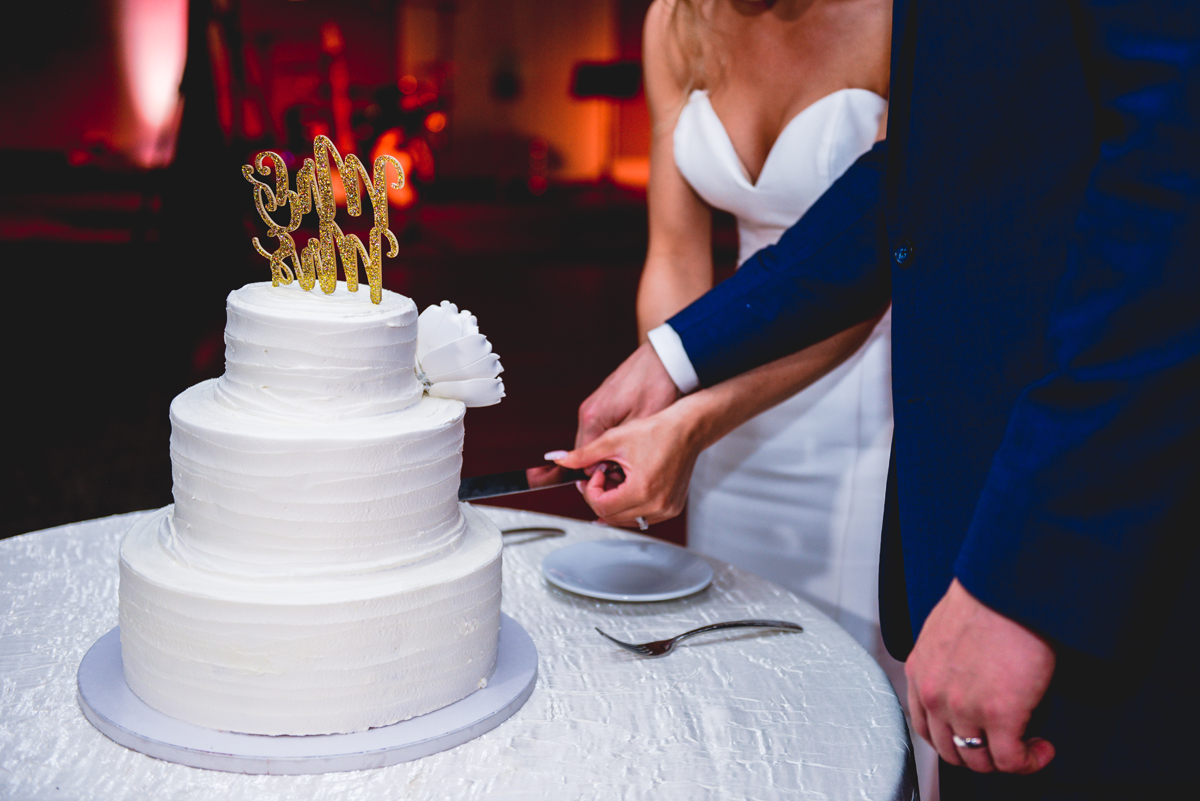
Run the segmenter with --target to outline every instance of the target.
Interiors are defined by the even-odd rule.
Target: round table
[[[869,799],[910,801],[917,797],[909,737],[900,705],[883,671],[847,633],[810,605],[766,580],[711,559],[716,579],[707,590],[684,599],[651,603],[602,602],[559,590],[541,578],[542,557],[565,544],[603,538],[639,538],[636,534],[574,520],[481,506],[501,528],[555,526],[568,532],[556,537],[508,536],[504,553],[503,610],[528,630],[538,649],[539,673],[532,697],[511,719],[467,744],[425,758],[377,770],[302,776],[241,775],[196,769],[153,759],[113,743],[88,723],[77,704],[76,669],[89,646],[117,623],[118,542],[139,513],[63,526],[0,541],[0,797],[18,799],[289,799],[557,799]],[[708,623],[743,618],[787,619],[804,625],[804,633],[738,629],[690,639],[664,658],[643,659],[608,643],[593,630],[597,626],[629,642],[659,639]]]

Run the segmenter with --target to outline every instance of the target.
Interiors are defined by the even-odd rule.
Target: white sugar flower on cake
[[[505,396],[504,385],[498,377],[503,370],[498,355],[492,352],[491,343],[479,331],[476,319],[467,309],[460,311],[456,305],[443,300],[439,306],[431,306],[419,315],[416,354],[418,375],[429,394],[436,397],[461,400],[467,407],[478,407],[496,404]]]

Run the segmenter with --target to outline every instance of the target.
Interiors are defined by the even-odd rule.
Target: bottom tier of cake
[[[125,678],[131,689],[150,706],[170,716],[210,728],[255,734],[286,735],[342,733],[395,723],[451,704],[484,685],[494,665],[498,640],[501,588],[501,535],[485,515],[463,504],[466,528],[459,546],[432,559],[393,569],[355,575],[250,578],[216,573],[181,562],[169,549],[172,506],[138,520],[121,545],[120,629]]]

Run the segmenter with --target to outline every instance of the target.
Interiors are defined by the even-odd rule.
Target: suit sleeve
[[[1100,145],[1049,330],[1055,371],[1024,391],[1016,403],[955,566],[956,576],[972,594],[994,609],[1074,649],[1106,660],[1136,652],[1141,632],[1169,606],[1200,539],[1197,461],[1200,457],[1200,29],[1195,3],[1095,3],[1087,11],[1088,65],[1096,80]]]
[[[881,203],[886,143],[881,141],[856,161],[776,243],[747,259],[735,274],[668,321],[679,337],[702,386],[709,386],[799,350],[881,312],[890,297],[890,267],[880,251],[884,240]]]

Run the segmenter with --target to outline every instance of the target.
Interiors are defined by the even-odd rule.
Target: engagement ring
[[[650,527],[643,516],[639,516],[635,518],[640,530],[645,531]]]
[[[981,736],[964,738],[957,735],[952,735],[952,741],[956,747],[970,749],[978,749],[985,747],[985,739]]]

